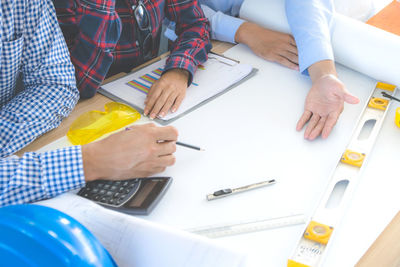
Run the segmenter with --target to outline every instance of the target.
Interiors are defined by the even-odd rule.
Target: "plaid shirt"
[[[25,146],[40,135],[58,126],[62,119],[70,113],[76,103],[79,96],[75,83],[73,67],[69,59],[68,51],[59,28],[51,0],[8,0],[0,2],[0,206],[12,204],[31,202],[45,198],[49,198],[66,191],[84,185],[84,179],[81,152],[80,146],[62,149],[45,153],[26,153],[20,158],[11,155]],[[22,76],[23,88],[17,88],[16,82],[19,75]]]
[[[92,97],[106,76],[120,72],[126,72],[143,63],[133,11],[137,4],[138,0],[53,0],[56,9],[59,22],[71,54],[71,59],[76,69],[77,85],[83,98]],[[177,26],[176,31],[179,37],[175,42],[164,71],[176,68],[188,70],[190,74],[189,85],[198,65],[204,62],[211,47],[209,39],[209,27],[208,22],[196,1],[180,0],[142,0],[149,15],[154,45],[153,56],[158,50],[163,18],[175,21]]]

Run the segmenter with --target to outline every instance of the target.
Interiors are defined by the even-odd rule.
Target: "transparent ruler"
[[[288,261],[287,267],[312,267],[321,265],[325,256],[330,243],[345,209],[356,186],[361,177],[361,173],[368,157],[371,152],[387,113],[390,104],[389,100],[382,97],[385,94],[393,96],[397,88],[392,85],[378,82],[361,114],[349,143],[347,147],[340,158],[336,167],[332,174],[331,179],[327,188],[304,232],[292,256]]]
[[[268,218],[251,221],[245,221],[236,223],[228,224],[211,225],[207,226],[189,229],[185,229],[188,231],[194,233],[212,238],[215,238],[240,234],[261,231],[276,228],[306,223],[306,218],[304,214],[292,214],[290,215],[272,218]]]

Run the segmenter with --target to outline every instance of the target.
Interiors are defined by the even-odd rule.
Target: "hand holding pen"
[[[118,132],[96,142],[93,142],[82,146],[82,156],[85,178],[88,181],[99,179],[120,180],[131,178],[146,177],[163,171],[169,166],[175,164],[175,156],[176,146],[175,142],[178,136],[177,130],[173,126],[162,127],[158,127],[153,124],[145,124],[131,127],[129,131]],[[170,142],[157,143],[158,140],[170,140]]]
[[[200,148],[200,147],[185,143],[178,141],[175,142],[175,144],[180,146],[196,150],[201,151],[205,151],[205,149]],[[169,140],[157,140],[158,143],[161,143],[165,141],[171,141]],[[130,129],[132,128],[129,127],[125,128],[125,130],[132,130]]]

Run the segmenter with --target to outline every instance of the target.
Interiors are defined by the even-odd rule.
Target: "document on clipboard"
[[[187,89],[186,96],[178,110],[173,113],[169,112],[165,117],[155,119],[161,124],[166,125],[226,92],[255,74],[257,70],[247,64],[242,64],[236,60],[230,59],[220,55],[210,53],[207,61],[203,64],[198,66],[198,69],[194,75],[192,84]],[[139,70],[102,86],[99,90],[100,93],[116,101],[125,103],[136,108],[139,112],[143,113],[145,100],[148,92],[154,82],[158,80],[162,75],[166,60],[166,57],[154,63]]]

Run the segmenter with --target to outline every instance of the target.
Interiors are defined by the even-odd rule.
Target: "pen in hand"
[[[188,148],[201,151],[203,151],[205,150],[201,148],[193,145],[187,144],[182,142],[176,141],[176,145],[178,145]]]
[[[205,151],[205,149],[200,148],[200,147],[185,143],[178,141],[176,141],[176,145],[177,145],[188,148],[200,151]],[[127,130],[131,130],[131,128],[127,127],[125,128],[126,132]],[[164,142],[164,140],[160,140],[158,141],[159,143]]]

